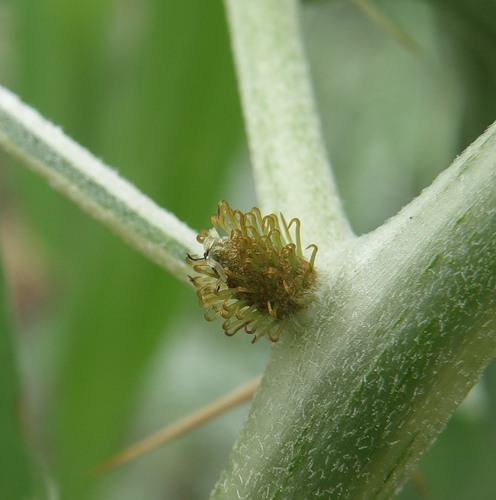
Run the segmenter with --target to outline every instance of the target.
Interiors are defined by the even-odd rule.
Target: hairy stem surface
[[[226,0],[230,28],[250,146],[258,194],[263,213],[282,212],[287,218],[296,217],[301,219],[304,241],[332,247],[338,240],[351,236],[351,230],[342,209],[330,168],[315,106],[309,71],[301,40],[298,4],[297,0]]]
[[[195,233],[173,215],[158,206],[115,172],[80,146],[31,108],[24,104],[13,94],[0,86],[0,143],[4,148],[47,179],[53,187],[76,202],[80,207],[112,229],[149,258],[181,279],[186,279],[187,267],[183,259],[187,252],[194,252],[198,245],[195,240]]]
[[[399,489],[421,455],[430,445],[496,352],[496,125],[492,127],[426,190],[395,217],[375,232],[343,245],[328,262],[321,262],[321,296],[292,337],[273,347],[273,355],[244,428],[212,496],[217,499],[246,498],[307,498],[310,491],[313,498],[388,498]]]

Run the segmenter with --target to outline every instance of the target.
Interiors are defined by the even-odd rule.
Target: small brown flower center
[[[257,207],[246,213],[231,209],[226,201],[220,201],[216,213],[212,218],[213,230],[203,230],[198,236],[198,241],[204,245],[205,251],[204,258],[188,257],[188,261],[199,275],[191,278],[201,305],[206,309],[205,318],[210,321],[218,317],[224,318],[223,329],[227,335],[232,335],[241,329],[250,334],[256,333],[253,342],[265,334],[272,341],[277,341],[284,326],[291,315],[310,304],[315,279],[314,262],[317,251],[315,244],[306,248],[312,249],[309,261],[305,258],[301,245],[299,219],[292,219],[288,224],[281,214],[281,221],[274,213],[263,217]]]

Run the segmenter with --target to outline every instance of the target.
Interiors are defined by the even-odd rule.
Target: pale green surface
[[[308,241],[329,248],[338,241],[352,235],[348,222],[343,212],[329,164],[314,100],[307,59],[301,42],[299,2],[292,0],[229,0],[225,2],[228,14],[234,53],[237,64],[240,88],[260,208],[267,213],[282,212],[289,219],[297,217],[302,221],[302,237]],[[311,193],[310,197],[301,193]]]
[[[9,198],[38,241],[30,247],[44,262],[45,299],[28,307],[29,322],[22,322],[21,369],[30,399],[30,417],[38,433],[37,449],[44,462],[52,484],[57,484],[62,498],[111,500],[205,498],[218,477],[243,415],[241,411],[105,478],[88,479],[87,468],[122,444],[130,441],[229,389],[263,369],[267,344],[250,345],[247,337],[223,338],[219,325],[204,325],[194,296],[142,258],[43,184],[38,177],[13,165],[5,170],[14,196]],[[224,16],[220,3],[165,1],[84,2],[12,0],[1,3],[0,15],[2,47],[9,48],[0,52],[1,81],[82,144],[111,165],[153,199],[195,228],[205,227],[218,199],[223,198],[248,210],[255,202],[245,173],[231,168],[242,133]],[[357,234],[376,228],[434,179],[495,117],[494,87],[490,75],[494,58],[492,2],[477,2],[466,16],[461,2],[443,2],[460,10],[455,31],[452,22],[438,25],[428,8],[417,2],[378,2],[427,52],[421,56],[410,55],[347,3],[332,2],[310,5],[304,11],[303,28],[326,139],[346,211]],[[486,385],[473,409],[457,414],[420,465],[433,499],[492,498],[495,487],[494,385]],[[410,485],[400,494],[404,498],[420,498]],[[475,47],[478,57],[463,58],[466,46]],[[171,321],[185,306],[188,318]],[[454,46],[449,33],[465,34]],[[143,395],[134,398],[143,379]]]
[[[404,482],[424,452],[496,354],[496,260],[494,256],[496,234],[496,125],[494,125],[424,192],[382,227],[320,260],[321,296],[303,323],[284,343],[273,347],[273,356],[244,428],[212,497],[222,499],[237,498],[303,498],[308,491],[316,498],[390,498]]]

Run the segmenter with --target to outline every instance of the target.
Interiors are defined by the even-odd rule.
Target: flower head
[[[216,214],[211,218],[213,229],[201,231],[196,239],[204,245],[204,256],[199,258],[188,256],[187,261],[199,275],[189,278],[196,288],[200,304],[205,308],[205,319],[212,321],[219,317],[223,319],[223,328],[226,335],[231,336],[242,329],[249,334],[254,334],[253,343],[264,335],[274,342],[278,340],[286,322],[291,315],[309,304],[315,279],[314,262],[318,247],[310,244],[306,249],[311,249],[309,260],[305,258],[301,244],[299,219],[294,218],[288,224],[282,215],[280,219],[274,214],[263,216],[258,208],[253,208],[247,213],[231,209],[226,201],[219,201]]]

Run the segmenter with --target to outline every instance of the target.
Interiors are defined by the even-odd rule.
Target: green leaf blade
[[[23,407],[25,403],[22,398],[19,379],[19,371],[15,346],[15,342],[10,324],[8,300],[4,278],[3,267],[0,264],[0,451],[0,491],[5,498],[16,500],[28,499],[33,492],[34,484],[32,474],[30,454],[26,441],[26,435],[25,422],[23,422]]]

